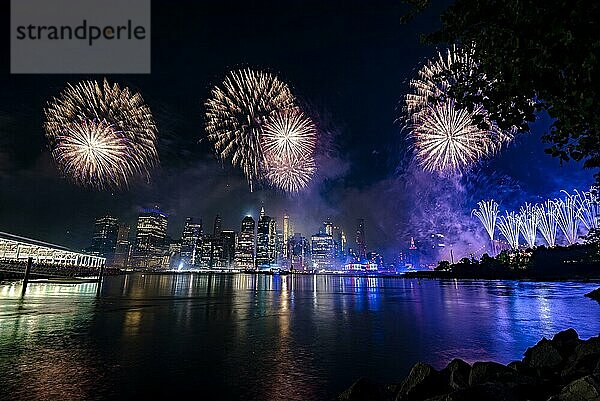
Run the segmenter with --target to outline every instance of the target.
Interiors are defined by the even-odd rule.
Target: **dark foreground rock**
[[[535,345],[527,349],[522,360],[503,365],[495,362],[476,362],[471,365],[459,359],[452,360],[444,369],[438,371],[428,364],[420,363],[415,364],[407,377],[399,383],[384,385],[377,384],[365,378],[360,379],[338,397],[337,401],[460,401],[477,400],[508,401],[535,400],[546,401],[600,401],[600,335],[586,340],[580,340],[575,329],[569,329],[556,334],[551,340],[544,338]]]
[[[585,294],[585,296],[595,300],[600,303],[600,288],[598,288],[594,290],[587,294]]]

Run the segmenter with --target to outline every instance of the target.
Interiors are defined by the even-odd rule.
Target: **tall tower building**
[[[313,267],[316,269],[332,270],[335,264],[334,261],[334,245],[332,236],[324,232],[320,232],[311,237],[311,255]]]
[[[325,234],[332,236],[333,236],[333,223],[332,223],[330,218],[326,218],[328,219],[323,222],[323,225]]]
[[[167,251],[165,242],[168,222],[168,215],[157,209],[145,209],[138,216],[135,245],[133,256],[134,267],[143,268],[155,268],[161,266],[163,254]]]
[[[224,267],[229,268],[233,268],[234,266],[235,251],[236,245],[236,235],[234,231],[230,230],[223,230],[221,233],[222,243],[223,249],[223,253],[222,258],[223,256]]]
[[[250,216],[246,216],[242,221],[238,244],[235,251],[235,262],[236,268],[246,270],[251,270],[255,269],[254,257],[255,249],[255,220]]]
[[[185,223],[184,228],[182,233],[180,257],[184,265],[191,266],[198,264],[199,260],[201,243],[202,235],[202,220],[197,218],[197,220],[192,217],[187,217]]]
[[[361,260],[366,259],[366,245],[365,238],[364,219],[359,219],[356,234],[356,247],[357,257]]]
[[[334,226],[332,232],[333,230],[333,236],[332,234],[334,246],[334,258],[339,262],[345,262],[345,256],[346,258],[345,249],[345,235],[342,229],[338,226]]]
[[[114,260],[113,261],[112,265],[119,268],[127,268],[129,264],[130,260],[131,252],[131,244],[129,238],[130,230],[130,226],[126,224],[121,224],[118,229]]]
[[[296,233],[289,238],[288,247],[288,251],[290,262],[290,266],[292,270],[303,271],[310,269],[310,244],[300,233]]]
[[[410,246],[409,246],[407,262],[411,265],[411,267],[416,269],[420,267],[420,257],[418,248],[417,248],[413,237],[411,237]]]
[[[269,266],[275,263],[276,259],[276,224],[274,219],[266,215],[262,207],[257,227],[256,250],[256,263],[257,267],[262,266]]]
[[[215,237],[220,236],[222,229],[222,222],[221,218],[219,214],[217,214],[215,218],[213,230],[213,236]]]
[[[277,227],[275,218],[270,218],[269,227],[269,237],[268,248],[269,264],[276,264],[277,260]]]
[[[284,258],[288,258],[288,241],[291,235],[290,230],[290,226],[289,215],[285,211],[283,218],[283,225],[282,229],[283,241],[283,256]]]
[[[118,220],[114,217],[107,215],[96,220],[91,249],[91,253],[107,258],[106,265],[111,265],[114,257],[119,227]]]

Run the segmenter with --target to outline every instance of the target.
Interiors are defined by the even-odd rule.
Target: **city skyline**
[[[286,212],[281,216],[269,216],[262,205],[257,221],[249,214],[243,218],[237,228],[223,227],[220,213],[215,216],[212,230],[204,224],[205,218],[187,217],[179,235],[173,236],[167,234],[168,216],[156,206],[152,208],[140,210],[135,225],[111,215],[104,215],[95,220],[91,245],[84,250],[106,258],[106,266],[124,269],[190,269],[199,268],[219,270],[258,270],[272,267],[305,271],[319,270],[338,271],[351,268],[360,271],[362,263],[375,263],[381,270],[385,267],[383,255],[375,247],[367,248],[365,242],[365,219],[356,219],[357,238],[348,244],[346,232],[328,217],[317,227],[305,234],[294,230],[294,219]],[[402,249],[389,257],[388,266],[403,267]],[[300,251],[295,247],[300,240]]]

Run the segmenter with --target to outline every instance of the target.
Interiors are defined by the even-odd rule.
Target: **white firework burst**
[[[267,167],[266,177],[273,187],[280,189],[289,193],[296,193],[306,188],[314,175],[316,170],[316,166],[312,156],[305,156],[290,159],[285,157],[281,158],[274,155],[267,155]]]
[[[413,127],[412,135],[415,139],[414,148],[417,159],[422,168],[428,171],[461,171],[490,151],[491,143],[488,139],[487,131],[481,129],[472,123],[471,114],[467,110],[455,108],[454,102],[448,100],[440,104],[429,106],[426,113],[421,113],[421,119],[419,124]]]
[[[450,172],[459,172],[486,156],[492,155],[513,139],[514,130],[503,131],[489,118],[489,114],[481,104],[474,104],[470,109],[458,107],[448,91],[459,82],[468,82],[469,78],[477,73],[478,65],[473,56],[473,49],[459,49],[454,46],[444,54],[439,52],[437,57],[429,61],[417,72],[417,77],[410,82],[411,92],[405,96],[405,105],[412,137],[415,139],[416,157],[427,171]],[[453,128],[454,135],[448,135],[449,127],[460,127],[460,129]],[[429,146],[433,142],[437,142],[442,146]],[[424,138],[427,143],[420,143]],[[478,124],[479,119],[484,124]],[[488,127],[483,129],[479,125]]]
[[[285,110],[270,116],[265,123],[261,137],[264,151],[274,155],[279,158],[296,159],[312,154],[315,148],[317,136],[317,128],[313,121],[298,109]]]
[[[122,189],[128,187],[131,180],[138,176],[149,179],[150,170],[159,162],[156,148],[157,130],[150,110],[139,93],[132,93],[129,89],[110,84],[105,79],[103,84],[93,81],[83,81],[74,86],[68,85],[58,98],[52,99],[45,110],[46,120],[44,126],[51,152],[58,167],[63,174],[81,186],[98,189]]]
[[[214,87],[211,92],[211,96],[206,103],[206,129],[208,139],[213,142],[216,153],[223,160],[230,158],[233,166],[239,166],[243,171],[252,191],[253,182],[262,180],[264,176],[265,160],[260,138],[263,131],[263,125],[270,116],[287,109],[295,107],[295,99],[287,85],[270,73],[245,69],[246,70],[231,71],[220,85]]]

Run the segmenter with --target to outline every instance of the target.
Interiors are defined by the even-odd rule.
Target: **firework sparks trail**
[[[493,249],[493,244],[496,224],[498,216],[498,203],[492,199],[488,201],[482,201],[478,202],[478,209],[472,209],[471,215],[477,217],[483,225],[490,239]],[[491,251],[494,252],[494,249]]]
[[[564,199],[555,199],[555,211],[557,223],[569,245],[576,243],[578,235],[579,219],[576,197],[563,190],[563,191],[566,196]]]
[[[539,215],[536,207],[528,203],[526,203],[520,210],[519,217],[521,221],[520,224],[520,230],[527,243],[530,248],[534,248],[536,245],[537,232],[539,224]]]
[[[268,118],[276,113],[295,107],[295,99],[287,85],[270,73],[246,69],[230,72],[221,84],[212,89],[210,98],[206,103],[206,129],[208,139],[213,142],[216,153],[223,160],[230,158],[232,165],[241,168],[252,190],[254,182],[261,181],[265,174],[265,159],[260,138],[263,131],[263,126]]]
[[[600,226],[600,200],[596,191],[592,186],[589,192],[585,191],[580,192],[575,189],[575,201],[577,206],[578,216],[580,220],[584,225],[588,231],[599,228]]]
[[[538,215],[538,228],[540,232],[544,238],[549,247],[554,247],[556,242],[557,228],[556,212],[555,210],[556,206],[555,202],[551,200],[547,200],[544,204],[536,206],[536,212]]]
[[[156,149],[156,126],[149,108],[145,104],[140,94],[131,92],[128,88],[121,88],[116,84],[112,85],[105,79],[102,85],[95,81],[83,81],[74,86],[69,84],[59,97],[51,100],[45,110],[46,120],[44,128],[53,157],[60,171],[77,184],[86,187],[98,189],[123,189],[128,187],[132,179],[139,176],[149,179],[150,171],[159,161]]]
[[[519,238],[521,222],[519,215],[514,212],[506,212],[506,215],[498,217],[498,222],[497,224],[500,232],[505,238],[510,246],[512,250],[518,250],[519,244]]]

